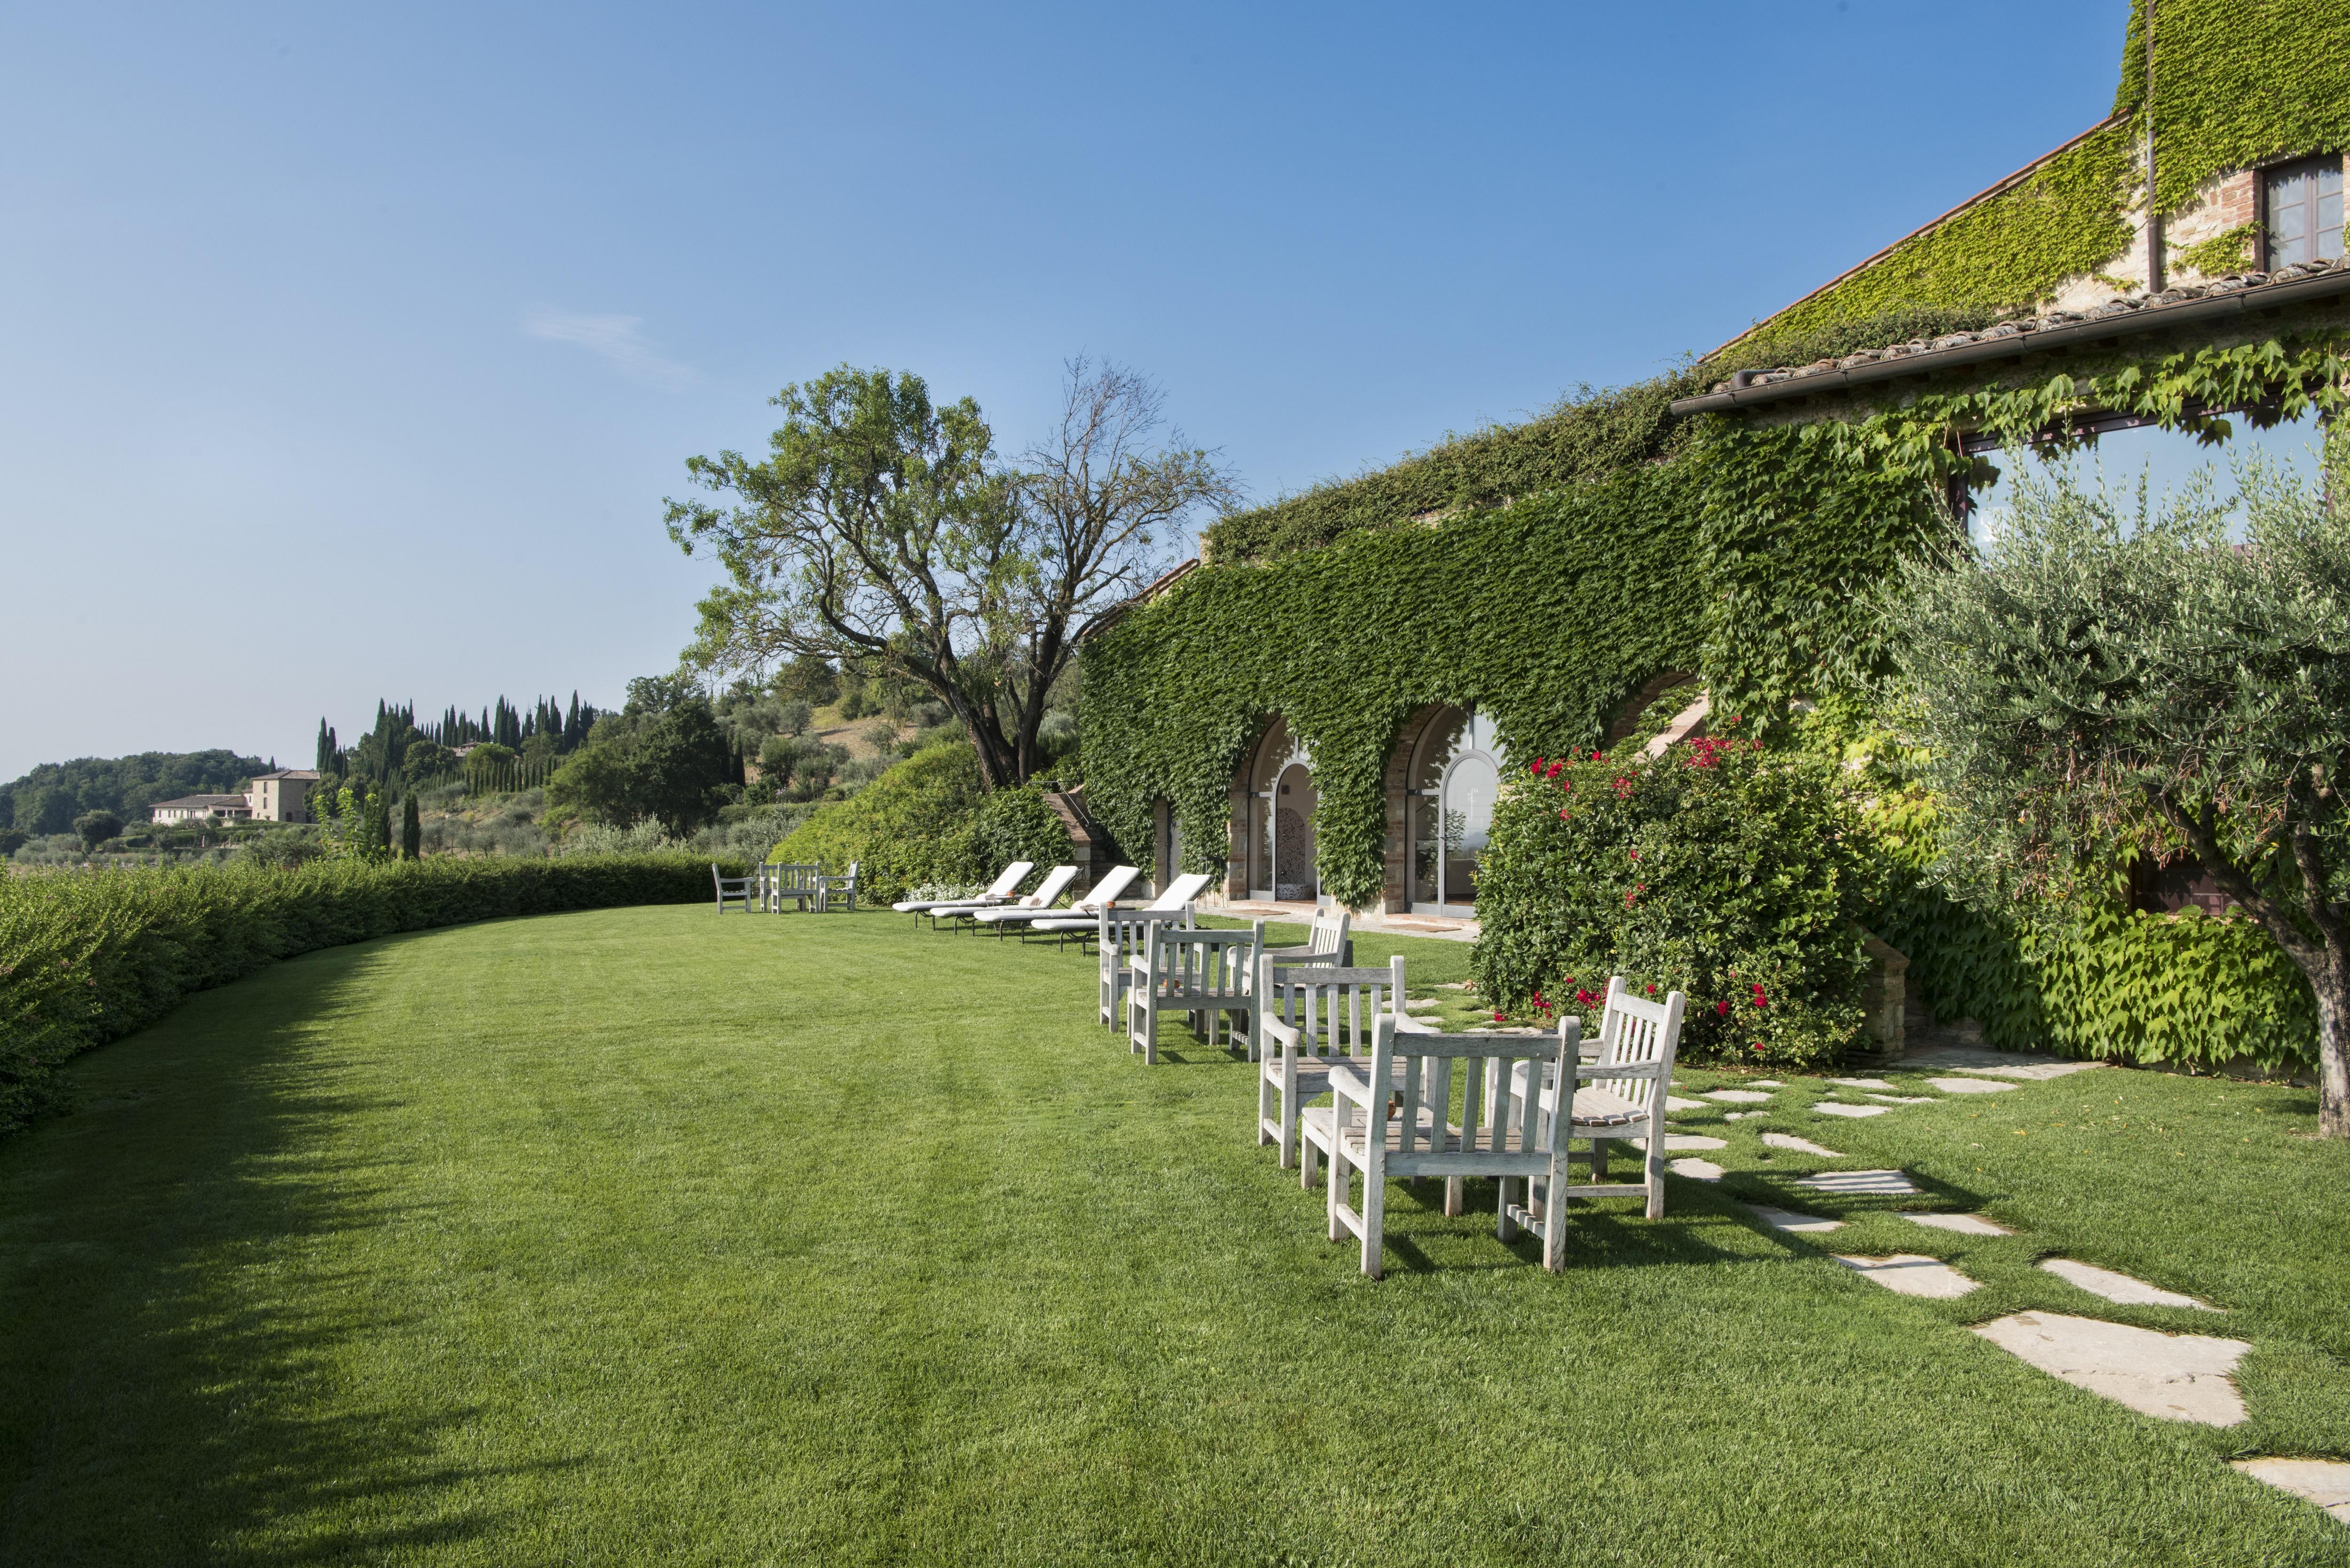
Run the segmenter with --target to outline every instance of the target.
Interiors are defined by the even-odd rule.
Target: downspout
[[[2163,234],[2157,192],[2154,97],[2155,77],[2155,26],[2157,0],[2146,0],[2145,118],[2145,151],[2147,197],[2146,232],[2147,264],[2147,296],[2161,292],[2165,286],[2165,261]]]

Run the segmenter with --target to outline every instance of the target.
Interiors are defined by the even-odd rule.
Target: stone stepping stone
[[[1688,1111],[1707,1110],[1714,1108],[1707,1103],[1668,1095],[1665,1101],[1666,1108],[1669,1111]]]
[[[1725,1174],[1723,1168],[1703,1159],[1693,1158],[1686,1158],[1669,1161],[1668,1168],[1672,1173],[1690,1179],[1710,1182],[1720,1181]]]
[[[1891,1090],[1897,1085],[1882,1078],[1866,1077],[1838,1077],[1828,1080],[1835,1085],[1850,1087],[1866,1089]]]
[[[2306,1459],[2261,1458],[2232,1461],[2233,1468],[2268,1484],[2306,1499],[2345,1525],[2350,1525],[2350,1463]]]
[[[1667,1152],[1687,1150],[1712,1150],[1728,1147],[1726,1140],[1708,1136],[1668,1133],[1666,1139]],[[1648,1142],[1644,1137],[1624,1140],[1633,1147],[1645,1150]]]
[[[1839,1262],[1898,1293],[1937,1299],[1954,1299],[1979,1288],[1981,1284],[1938,1260],[1914,1254],[1895,1254],[1880,1258],[1832,1254]]]
[[[1799,1137],[1777,1132],[1766,1132],[1761,1135],[1762,1142],[1769,1147],[1832,1158],[1847,1158],[1842,1153],[1829,1149]]]
[[[1405,1002],[1406,1009],[1415,1011],[1438,1009],[1442,1006],[1441,999],[1409,999]]]
[[[1778,1231],[1799,1233],[1825,1233],[1842,1228],[1844,1222],[1794,1212],[1763,1205],[1747,1204],[1748,1208],[1767,1224]]]
[[[1976,1325],[1972,1331],[2030,1364],[2069,1383],[2157,1417],[2225,1427],[2245,1420],[2247,1408],[2229,1376],[2250,1345],[2244,1341],[2191,1334],[2169,1334],[2088,1318],[2026,1311]]]
[[[2017,1087],[2017,1084],[1969,1077],[1936,1077],[1926,1080],[1929,1085],[1949,1094],[1964,1095],[1976,1095],[2008,1091]]]
[[[1981,1067],[1954,1067],[1951,1071],[1990,1075],[2023,1081],[2046,1081],[2078,1072],[2102,1067],[2106,1064],[2095,1062],[2055,1062],[2032,1064]]]
[[[1816,1113],[1852,1118],[1862,1118],[1887,1114],[1892,1107],[1882,1105],[1860,1105],[1839,1102],[1822,1101],[1814,1103],[1812,1108]]]
[[[1867,1098],[1897,1105],[1913,1105],[1937,1103],[1934,1096],[1905,1096],[1891,1095],[1870,1093]]]
[[[1768,1093],[1744,1089],[1725,1088],[1707,1092],[1704,1097],[1709,1100],[1728,1103],[1760,1103],[1768,1101],[1771,1097]]]
[[[1901,1216],[1918,1224],[1957,1233],[1985,1236],[2004,1236],[2013,1234],[2012,1231],[1980,1215],[1905,1212]]]
[[[1723,1118],[1726,1121],[1731,1121],[1768,1116],[1772,1113],[1762,1110],[1726,1112]]]
[[[1751,1082],[1752,1087],[1763,1089],[1774,1090],[1785,1086],[1781,1081],[1762,1080],[1754,1080]]]
[[[2218,1310],[2193,1297],[2167,1291],[2119,1272],[2065,1259],[2053,1258],[2041,1261],[2036,1266],[2091,1293],[2117,1303],[2183,1307],[2210,1312]]]
[[[1915,1195],[1918,1190],[1901,1169],[1879,1169],[1839,1172],[1823,1172],[1801,1179],[1797,1185],[1825,1193],[1842,1196],[1876,1195]]]

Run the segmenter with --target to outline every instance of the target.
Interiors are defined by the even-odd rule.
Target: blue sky
[[[1708,348],[2103,116],[2114,93],[2126,3],[1946,5],[1776,0],[1750,4],[1264,6],[11,7],[0,20],[0,555],[10,587],[0,639],[0,779],[66,756],[224,745],[304,764],[322,712],[349,735],[385,695],[431,711],[554,691],[613,701],[626,678],[673,665],[708,573],[666,541],[659,518],[689,453],[763,443],[775,389],[844,361],[920,370],[939,394],[977,396],[1010,451],[1047,415],[1065,356],[1087,350],[1149,371],[1191,438],[1222,450],[1260,499],[1382,462],[1455,431],[1524,415],[1575,386],[1639,379]]]

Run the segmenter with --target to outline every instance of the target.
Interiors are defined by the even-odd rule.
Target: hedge
[[[709,859],[681,854],[532,859],[439,857],[384,864],[337,859],[293,868],[235,867],[48,872],[0,878],[0,1137],[16,1130],[55,1098],[54,1068],[81,1052],[135,1032],[168,1013],[188,994],[245,977],[277,959],[383,936],[488,919],[634,905],[692,902],[712,897]]]
[[[853,796],[824,805],[769,853],[773,863],[820,864],[831,875],[844,874],[851,861],[859,866],[860,900],[887,904],[918,883],[964,883],[982,877],[976,825],[983,795],[976,753],[967,742],[946,742],[927,748],[889,769]]]

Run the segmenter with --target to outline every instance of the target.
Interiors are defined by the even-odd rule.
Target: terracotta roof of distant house
[[[315,781],[321,775],[315,770],[280,770],[274,772],[253,775],[255,782],[270,779],[284,779]]]
[[[168,807],[191,807],[229,805],[244,805],[247,802],[247,796],[241,794],[199,794],[155,803],[151,809]]]

